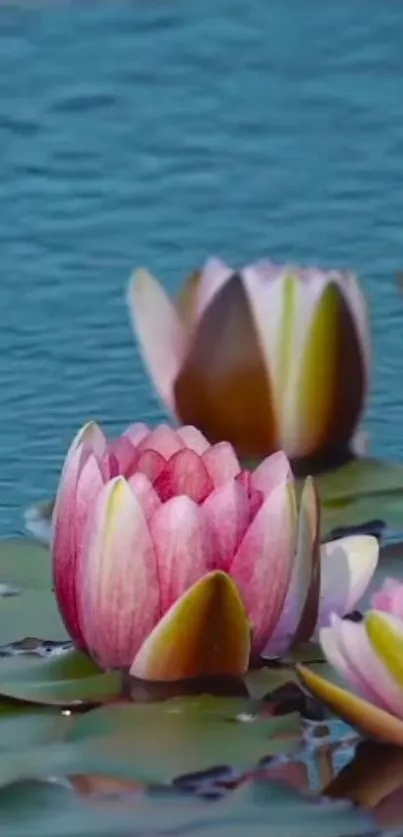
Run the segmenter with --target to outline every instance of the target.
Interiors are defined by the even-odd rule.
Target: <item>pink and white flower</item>
[[[329,626],[320,630],[320,640],[325,656],[343,682],[336,684],[303,666],[298,669],[301,679],[310,692],[327,704],[332,711],[367,735],[384,742],[403,746],[403,620],[396,615],[401,606],[397,594],[402,592],[403,585],[389,581],[373,598],[386,610],[374,609],[367,612],[363,620],[357,624],[332,614]]]
[[[199,431],[190,426],[175,429],[162,425],[153,430],[138,423],[112,443],[95,423],[89,423],[76,436],[65,461],[53,512],[53,544],[55,588],[59,606],[67,627],[76,644],[87,651],[105,668],[121,668],[149,680],[173,680],[215,673],[240,674],[253,658],[281,655],[297,641],[310,638],[319,625],[328,623],[330,610],[343,615],[353,608],[372,577],[378,558],[378,542],[370,536],[356,536],[319,546],[319,503],[313,479],[305,480],[298,508],[294,482],[288,459],[281,451],[264,460],[254,471],[243,471],[231,445],[224,442],[211,446]]]
[[[281,449],[294,461],[314,458],[331,461],[363,448],[363,435],[354,435],[364,407],[370,376],[371,335],[365,295],[355,274],[348,271],[305,268],[290,264],[280,265],[264,260],[237,270],[215,257],[188,279],[177,301],[170,299],[161,283],[146,270],[138,270],[131,280],[128,299],[133,328],[151,377],[161,398],[179,421],[197,425],[212,443],[225,439],[231,442],[240,456],[259,459]]]

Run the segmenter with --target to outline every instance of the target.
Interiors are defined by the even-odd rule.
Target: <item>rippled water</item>
[[[239,262],[267,253],[273,257],[355,268],[362,274],[373,303],[377,365],[368,420],[377,454],[403,457],[403,296],[399,297],[395,273],[403,268],[403,132],[402,81],[403,5],[395,0],[343,0],[335,5],[318,0],[256,1],[244,0],[164,1],[55,3],[0,6],[0,249],[1,255],[0,410],[0,533],[19,530],[22,506],[52,491],[68,440],[83,421],[94,416],[116,431],[138,415],[154,421],[161,414],[132,341],[124,299],[125,282],[133,265],[147,264],[175,289],[183,276],[212,252]]]

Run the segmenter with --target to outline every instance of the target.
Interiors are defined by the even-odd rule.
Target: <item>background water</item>
[[[115,431],[140,416],[154,422],[162,415],[132,340],[124,299],[126,281],[133,266],[147,264],[175,290],[185,274],[214,252],[239,263],[262,255],[358,269],[373,303],[376,365],[368,422],[377,455],[403,458],[403,296],[399,296],[395,273],[403,268],[403,4],[395,0],[340,0],[336,5],[318,0],[202,0],[159,0],[54,3],[0,6],[0,390],[0,534],[19,531],[22,507],[53,492],[65,449],[80,423],[93,416]]]

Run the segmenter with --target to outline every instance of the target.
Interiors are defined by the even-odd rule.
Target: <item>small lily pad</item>
[[[0,696],[31,703],[68,707],[83,704],[100,704],[118,698],[122,690],[122,675],[118,672],[103,672],[92,660],[74,649],[52,658],[42,658],[30,656],[22,656],[0,659]]]

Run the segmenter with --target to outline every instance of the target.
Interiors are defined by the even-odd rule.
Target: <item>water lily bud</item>
[[[363,409],[369,381],[370,337],[366,300],[355,275],[349,272],[282,266],[264,262],[249,266],[237,272],[221,261],[213,259],[200,271],[191,276],[176,304],[169,299],[159,282],[143,269],[134,275],[130,286],[129,301],[134,328],[156,388],[168,407],[181,421],[197,426],[212,443],[225,439],[231,442],[241,457],[259,459],[282,448],[291,460],[339,460],[354,448],[353,437]]]

